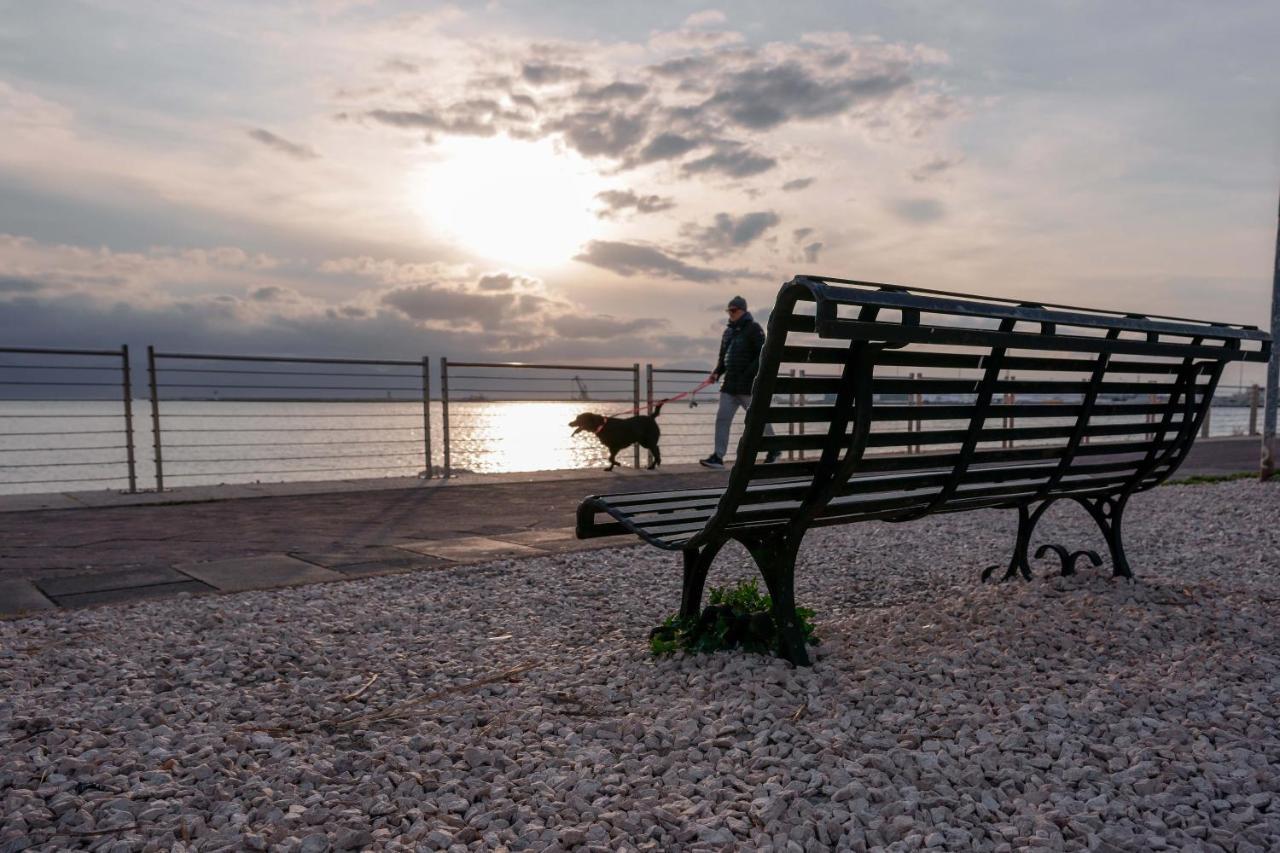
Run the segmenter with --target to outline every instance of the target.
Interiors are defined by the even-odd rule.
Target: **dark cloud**
[[[772,211],[759,211],[745,214],[736,218],[728,213],[716,213],[713,225],[706,227],[687,225],[681,233],[696,244],[693,253],[707,258],[747,247],[762,236],[767,230],[779,224],[780,217]]]
[[[793,239],[797,243],[802,241],[807,237],[814,233],[814,229],[811,227],[801,227],[803,228],[794,229],[792,233]]]
[[[250,298],[255,301],[262,302],[276,302],[293,299],[299,296],[297,292],[291,289],[273,285],[257,288],[250,293]]]
[[[615,159],[622,159],[647,133],[648,123],[647,116],[600,110],[573,113],[549,124],[549,128],[563,133],[567,142],[582,155],[589,157],[605,156]]]
[[[726,274],[716,270],[691,266],[655,248],[631,243],[593,240],[588,243],[585,251],[573,259],[609,270],[625,277],[641,274],[699,282],[711,282],[721,280]]]
[[[609,190],[597,194],[596,198],[600,199],[607,207],[596,215],[600,218],[610,218],[625,210],[632,210],[640,214],[646,214],[659,212],[674,208],[675,204],[673,200],[652,194],[642,196],[630,190]]]
[[[712,155],[684,164],[681,169],[688,174],[719,173],[738,178],[744,178],[765,172],[777,166],[777,159],[757,154],[744,147],[725,147]]]
[[[811,119],[828,117],[845,112],[862,101],[881,100],[912,83],[911,78],[904,73],[878,72],[852,76],[839,74],[827,79],[819,78],[797,62],[787,62],[776,66],[756,66],[729,75],[702,107],[720,112],[733,123],[752,130],[769,130],[793,119]]]
[[[589,76],[588,72],[584,69],[561,64],[533,62],[523,64],[521,71],[521,76],[528,84],[536,86],[549,85],[568,81],[584,79]]]
[[[425,284],[392,290],[382,295],[381,302],[399,310],[412,319],[422,321],[439,320],[456,321],[473,321],[486,329],[494,329],[511,316],[515,298],[513,294],[505,293],[490,295],[457,290],[434,284]]]
[[[591,317],[567,315],[552,320],[550,325],[556,334],[569,338],[588,339],[608,339],[665,326],[667,321],[644,318],[624,321],[601,315]]]
[[[602,87],[591,89],[585,87],[578,90],[577,97],[581,100],[588,102],[599,102],[619,100],[626,101],[635,101],[644,97],[648,91],[648,87],[642,84],[630,83],[617,81]]]
[[[0,293],[14,294],[19,293],[34,293],[45,289],[45,284],[37,280],[23,277],[8,276],[0,275]]]
[[[935,199],[929,198],[913,198],[909,199],[897,199],[890,202],[888,206],[893,213],[904,220],[915,223],[931,223],[942,219],[945,215],[945,209],[941,203]]]
[[[262,128],[255,128],[246,132],[248,136],[258,142],[274,150],[299,160],[310,160],[318,158],[319,154],[313,149],[308,146],[292,142]]]
[[[781,188],[784,192],[793,192],[805,189],[814,183],[815,178],[803,178],[788,181],[783,184]]]
[[[814,242],[803,246],[803,256],[806,263],[815,263],[819,260],[819,255],[824,246],[823,242]]]
[[[924,182],[941,174],[957,166],[964,159],[959,157],[953,158],[936,157],[911,171],[910,176],[917,182]]]
[[[476,285],[480,291],[489,292],[504,292],[513,290],[518,282],[525,281],[522,277],[512,275],[505,273],[498,273],[482,276]]]
[[[662,133],[650,140],[634,158],[634,165],[645,164],[665,160],[679,158],[703,144],[697,140],[674,133]]]

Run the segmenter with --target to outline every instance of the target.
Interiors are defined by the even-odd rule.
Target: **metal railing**
[[[597,441],[575,441],[567,423],[578,413],[589,410],[604,415],[627,414],[642,410],[639,363],[629,367],[452,361],[440,358],[441,414],[444,476],[449,477],[458,472],[477,473],[493,470],[529,470],[500,462],[514,453],[525,455],[524,466],[552,468],[596,464],[602,453]],[[502,422],[498,411],[491,403],[530,403],[519,421]],[[463,467],[456,464],[455,450],[462,450],[468,461]],[[635,446],[632,456],[634,465],[640,465],[640,448]]]
[[[128,347],[115,350],[0,348],[0,493],[118,487],[133,492],[141,487],[269,481],[473,473],[599,467],[609,455],[594,435],[572,432],[568,422],[583,411],[624,417],[634,412],[651,413],[658,402],[692,391],[707,375],[705,370],[655,367],[439,361],[440,387],[434,400],[430,359],[384,360],[171,353],[148,348],[145,378],[132,382]],[[665,404],[659,422],[664,465],[694,462],[712,450],[719,394],[714,385]],[[1260,385],[1220,385],[1200,431],[1203,436],[1259,435],[1263,394]],[[942,400],[910,392],[893,403],[919,407],[922,415]],[[133,419],[134,385],[150,399],[150,415]],[[885,428],[921,432],[923,419],[909,416],[904,424],[885,423]],[[796,394],[778,402],[793,406],[823,403],[822,399]],[[653,461],[636,446],[621,459],[637,466]],[[735,417],[729,447],[734,448],[744,419]],[[804,432],[804,419],[787,425],[790,432]],[[788,458],[803,459],[803,450],[790,450]],[[913,372],[905,379],[938,379]]]
[[[430,360],[383,360],[220,355],[158,352],[147,348],[156,490],[164,490],[166,480],[238,481],[269,479],[334,479],[366,476],[431,475]]]
[[[115,350],[98,350],[0,347],[0,487],[13,492],[36,491],[30,487],[57,485],[66,490],[110,483],[126,485],[129,492],[137,492],[132,415],[132,393],[128,346]]]

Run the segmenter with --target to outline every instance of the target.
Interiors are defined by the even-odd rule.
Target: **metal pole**
[[[794,435],[796,431],[796,420],[788,420],[788,435]],[[794,391],[791,391],[788,396],[788,404],[791,408],[796,406],[796,397]],[[794,460],[795,456],[795,449],[789,448],[787,452],[788,461]],[[792,367],[789,371],[790,378],[794,379],[796,375],[796,369]],[[792,386],[794,389],[794,382]]]
[[[161,431],[154,346],[148,344],[148,369],[153,435],[156,488],[157,492],[164,492]]]
[[[799,395],[799,406],[804,408],[807,404],[807,394],[802,391]],[[806,427],[806,422],[802,420],[799,424],[799,435],[805,435]],[[800,460],[805,460],[806,455],[805,450],[802,446],[798,452]],[[803,380],[805,377],[805,370],[801,369],[798,373],[800,379]]]
[[[640,363],[633,363],[633,403],[635,413],[639,414],[641,397],[640,392]],[[636,469],[640,469],[640,446],[638,442],[633,446],[634,456],[634,465]]]
[[[430,420],[430,393],[429,358],[424,356],[422,360],[422,384],[423,406],[424,440],[425,476],[429,480],[433,477],[432,452]]]
[[[1277,454],[1280,450],[1276,435],[1277,417],[1277,407],[1280,402],[1280,353],[1273,351],[1267,368],[1264,423],[1260,471],[1260,477],[1264,480],[1269,479],[1275,472],[1277,464]],[[1280,337],[1280,207],[1278,207],[1277,234],[1273,276],[1273,286],[1271,304],[1271,332],[1273,343]]]
[[[1209,405],[1206,407],[1204,419],[1202,425],[1201,434],[1201,438],[1208,438],[1210,432],[1211,410],[1211,400]]]
[[[451,459],[450,436],[449,407],[448,362],[446,357],[440,358],[441,382],[442,424],[443,459],[443,476],[446,480],[451,477]]]
[[[1254,436],[1258,435],[1257,424],[1257,420],[1261,388],[1256,383],[1250,386],[1249,403],[1249,423],[1248,436]]]
[[[131,374],[128,345],[122,345],[121,350],[122,365],[124,417],[125,425],[129,491],[132,494],[137,492],[135,459],[135,450],[133,433]]]
[[[646,388],[647,414],[652,416],[654,407],[653,392],[653,366],[649,362],[646,366]],[[648,452],[648,464],[653,464],[653,456],[652,452]]]

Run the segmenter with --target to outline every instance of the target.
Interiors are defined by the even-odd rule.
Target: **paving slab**
[[[369,547],[318,552],[291,552],[290,556],[319,566],[337,571],[348,576],[365,576],[443,567],[456,564],[452,561],[441,557],[408,552],[394,547],[384,546]]]
[[[29,612],[52,609],[56,607],[55,603],[41,593],[32,582],[25,580],[0,580],[0,617],[13,617]]]
[[[495,559],[543,555],[547,554],[545,550],[529,546],[487,537],[476,536],[450,539],[397,543],[395,547],[416,553],[445,558],[459,562],[477,562]]]
[[[294,585],[342,579],[343,574],[282,554],[264,556],[182,564],[174,567],[184,574],[224,592],[234,592]]]
[[[55,598],[60,607],[68,608],[133,601],[144,599],[170,596],[184,593],[195,594],[205,594],[219,591],[207,584],[196,580],[188,579],[182,582],[159,584],[88,592],[81,594],[63,595]]]
[[[189,582],[190,578],[171,568],[147,568],[36,579],[35,583],[45,594],[56,600],[66,596],[175,583]]]
[[[635,543],[639,541],[633,537],[623,536],[582,540],[577,538],[574,527],[527,530],[506,533],[494,534],[492,538],[547,550],[551,552],[565,552],[600,549]]]

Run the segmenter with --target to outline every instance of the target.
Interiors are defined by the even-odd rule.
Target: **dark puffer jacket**
[[[765,340],[765,333],[749,312],[745,312],[735,321],[729,323],[723,335],[716,367],[714,372],[722,377],[721,392],[733,394],[750,394],[759,365],[759,356]]]

